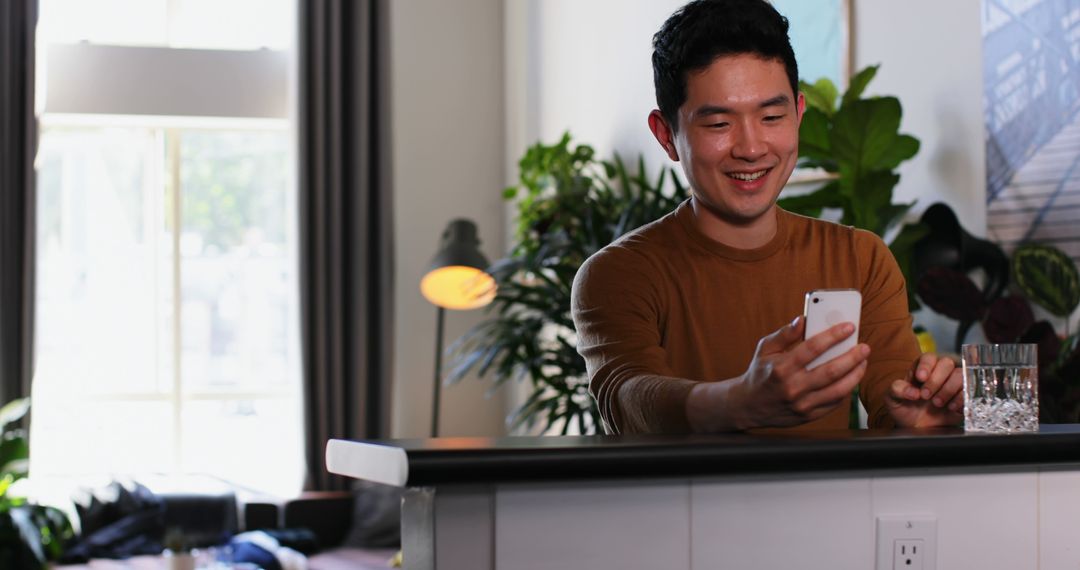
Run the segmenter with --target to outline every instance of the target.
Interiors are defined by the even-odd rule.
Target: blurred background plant
[[[916,246],[916,290],[923,303],[933,311],[959,321],[954,348],[958,353],[971,325],[980,324],[986,340],[992,343],[1033,343],[1038,345],[1040,423],[1075,423],[1080,421],[1080,353],[1077,333],[1070,334],[1069,318],[1080,305],[1080,274],[1074,261],[1056,247],[1045,244],[1028,243],[1019,245],[1008,258],[997,244],[973,237],[959,227],[954,214],[943,204],[935,204],[924,215],[925,224],[934,230]],[[1031,304],[1042,308],[1050,318],[1037,320]],[[981,273],[982,287],[969,274],[974,272]],[[1051,319],[1060,319],[1063,336]],[[1015,287],[1009,292],[1010,280]]]
[[[12,486],[15,482],[26,477],[28,470],[29,450],[25,430],[18,425],[29,409],[30,402],[27,398],[12,401],[0,408],[0,568],[13,569],[45,568],[48,562],[59,559],[67,542],[73,538],[74,533],[68,517],[57,508],[35,504],[25,498],[13,495]]]
[[[895,96],[864,97],[863,93],[880,68],[870,65],[853,76],[846,91],[841,95],[832,80],[823,77],[812,84],[800,80],[800,90],[804,93],[807,103],[799,134],[799,167],[822,169],[828,176],[828,182],[811,192],[782,198],[777,202],[785,210],[817,218],[827,210],[839,210],[841,223],[870,231],[883,238],[899,224],[915,203],[893,203],[893,192],[900,179],[897,169],[901,163],[914,157],[920,149],[920,141],[913,136],[899,132],[903,106]],[[927,231],[919,224],[906,224],[901,227],[889,245],[907,279],[911,248]],[[909,303],[914,311],[918,304],[909,293]]]
[[[457,382],[474,369],[481,378],[491,375],[494,390],[511,379],[526,383],[525,401],[507,418],[511,428],[538,428],[544,432],[589,434],[600,431],[600,417],[595,401],[589,393],[585,362],[576,349],[576,337],[570,312],[571,288],[577,269],[592,254],[629,231],[669,213],[690,195],[670,167],[663,167],[655,180],[649,177],[641,156],[632,171],[617,154],[610,160],[598,159],[592,146],[572,143],[569,132],[551,146],[539,142],[529,148],[519,162],[519,183],[504,190],[504,199],[517,201],[515,242],[508,256],[492,264],[488,271],[498,282],[498,294],[487,310],[490,316],[452,344],[449,381]]]

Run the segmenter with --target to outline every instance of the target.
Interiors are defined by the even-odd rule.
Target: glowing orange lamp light
[[[497,288],[494,278],[484,271],[488,266],[487,260],[480,251],[476,225],[471,220],[455,219],[450,222],[441,237],[440,246],[420,284],[421,293],[426,299],[437,307],[437,330],[435,354],[435,371],[431,434],[433,438],[438,436],[441,387],[444,317],[446,309],[467,310],[485,306],[495,298]]]

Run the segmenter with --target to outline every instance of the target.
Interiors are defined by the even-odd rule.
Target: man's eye
[[[728,122],[717,122],[719,123],[714,123],[706,125],[708,128],[712,128],[714,129],[719,128],[723,128],[728,126]]]
[[[765,122],[775,122],[779,121],[785,117],[785,115],[769,115],[764,118]]]

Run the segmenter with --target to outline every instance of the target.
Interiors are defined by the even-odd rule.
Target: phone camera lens
[[[815,304],[819,302],[819,298],[816,298],[816,297],[812,299],[812,302],[815,303]]]

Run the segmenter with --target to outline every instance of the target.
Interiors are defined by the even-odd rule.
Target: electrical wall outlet
[[[936,570],[936,518],[932,515],[883,515],[876,518],[876,570]]]
[[[896,539],[893,545],[893,568],[898,569],[921,570],[925,570],[924,555],[925,557],[925,542],[920,539]]]

